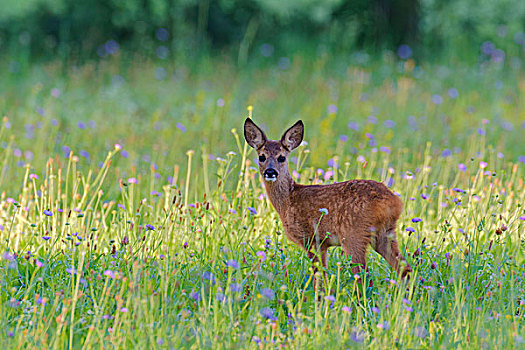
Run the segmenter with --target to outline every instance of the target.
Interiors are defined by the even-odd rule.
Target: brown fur
[[[405,279],[412,270],[399,251],[395,233],[396,223],[403,209],[403,202],[383,184],[372,180],[353,180],[327,185],[302,185],[295,183],[289,173],[287,161],[278,162],[279,155],[287,158],[290,151],[297,147],[302,141],[304,127],[301,120],[286,131],[280,141],[267,140],[265,134],[248,118],[245,123],[245,136],[250,146],[256,148],[258,155],[266,158],[264,162],[259,162],[260,173],[265,177],[265,172],[270,168],[278,172],[275,182],[265,181],[266,190],[270,200],[280,217],[286,234],[289,239],[309,252],[309,256],[315,264],[320,256],[322,266],[326,269],[326,252],[329,247],[341,245],[346,253],[352,257],[352,263],[358,264],[351,269],[355,275],[366,268],[366,253],[369,244]],[[328,214],[324,215],[320,212],[320,208],[327,208]]]

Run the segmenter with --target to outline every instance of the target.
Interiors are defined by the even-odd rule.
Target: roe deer
[[[256,150],[259,158],[259,170],[265,181],[265,187],[269,198],[281,219],[287,237],[307,251],[313,263],[315,274],[320,257],[322,268],[326,270],[326,255],[328,247],[341,245],[353,262],[352,273],[357,274],[366,268],[366,254],[369,243],[403,278],[407,278],[412,269],[400,253],[395,233],[396,223],[402,211],[403,202],[383,184],[372,180],[354,180],[326,185],[302,185],[295,183],[289,172],[287,158],[290,152],[300,145],[303,139],[304,127],[302,121],[298,121],[283,134],[280,141],[268,140],[265,134],[249,117],[244,124],[244,133],[247,143]]]

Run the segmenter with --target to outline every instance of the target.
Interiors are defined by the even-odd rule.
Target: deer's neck
[[[278,213],[282,218],[286,211],[290,206],[290,196],[293,190],[295,182],[292,178],[289,173],[285,176],[279,177],[277,181],[273,182],[265,182],[265,187],[269,198],[272,204]]]

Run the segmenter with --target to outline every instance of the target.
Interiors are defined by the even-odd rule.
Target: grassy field
[[[270,59],[240,70],[223,58],[164,63],[118,57],[77,66],[52,63],[33,65],[13,61],[1,63],[0,108],[3,117],[0,132],[0,239],[0,344],[7,348],[314,348],[323,347],[426,348],[525,348],[525,182],[525,75],[522,69],[488,61],[473,65],[459,64],[418,66],[412,61],[399,62],[389,54],[374,62],[362,56],[338,59],[294,57]],[[279,218],[267,199],[256,166],[255,154],[244,142],[241,125],[249,113],[274,139],[300,117],[306,124],[305,144],[291,154],[293,177],[300,183],[327,183],[355,178],[369,178],[384,182],[404,200],[405,208],[397,229],[402,251],[414,269],[410,285],[403,285],[385,261],[373,251],[367,255],[374,286],[363,291],[367,298],[358,301],[354,288],[357,279],[350,272],[350,260],[339,248],[330,250],[327,287],[321,291],[312,289],[312,270],[305,253],[285,239]]]

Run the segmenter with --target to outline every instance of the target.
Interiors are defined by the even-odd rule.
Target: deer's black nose
[[[274,169],[273,168],[269,168],[264,171],[264,177],[268,179],[274,179],[278,176],[278,172]]]

